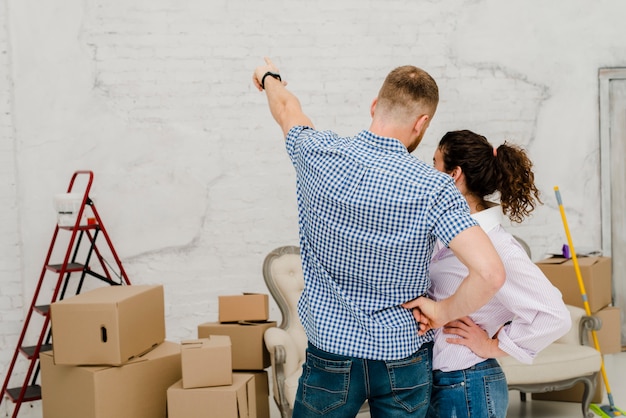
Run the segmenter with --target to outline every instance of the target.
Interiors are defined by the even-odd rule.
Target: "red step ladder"
[[[38,383],[39,373],[39,353],[51,350],[53,342],[51,333],[49,308],[52,303],[72,295],[80,293],[87,276],[94,277],[109,285],[131,285],[93,201],[89,196],[94,177],[93,171],[83,171],[74,172],[66,193],[80,193],[82,200],[74,224],[69,226],[56,225],[39,279],[13,357],[6,375],[0,396],[0,404],[5,397],[14,402],[15,406],[12,417],[17,417],[21,404],[41,399],[41,387]],[[58,241],[60,231],[68,232],[67,244]],[[100,248],[95,242],[102,235],[107,245]],[[51,263],[51,257],[62,255],[62,263]],[[12,380],[21,380],[21,376],[13,376],[15,372],[23,377],[22,383],[13,385]],[[106,260],[109,255],[115,261],[113,266]],[[46,297],[40,294],[51,291],[53,295]],[[28,340],[35,341],[35,345],[24,345]],[[79,276],[76,283],[69,278]],[[90,216],[85,224],[86,215]]]

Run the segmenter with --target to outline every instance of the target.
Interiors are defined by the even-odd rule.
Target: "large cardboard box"
[[[182,377],[182,385],[185,389],[190,388],[228,385],[232,385],[232,358],[230,337],[218,335],[214,335],[207,338],[183,341],[181,345]]]
[[[52,352],[45,352],[40,354],[43,418],[165,418],[167,413],[166,394],[169,386],[181,379],[180,345],[166,340],[151,351],[122,366],[80,366],[54,365]]]
[[[596,331],[599,347],[602,354],[612,354],[621,352],[621,309],[618,307],[605,307],[592,315],[602,320],[602,325],[601,329]],[[594,344],[590,330],[588,331],[588,345],[593,347]]]
[[[271,365],[270,356],[264,342],[264,334],[266,329],[277,326],[275,321],[268,322],[220,323],[209,322],[198,325],[198,338],[205,338],[211,335],[226,335],[230,337],[232,346],[232,364],[233,370],[263,370]]]
[[[245,293],[241,295],[225,296],[218,296],[218,312],[219,322],[257,321],[265,321],[269,319],[269,300],[267,294]]]
[[[580,381],[571,388],[563,390],[540,393],[532,393],[532,399],[538,400],[557,401],[581,403],[583,398],[584,388],[584,384]],[[596,386],[591,402],[594,403],[602,403],[603,399],[604,389],[603,380],[599,372],[596,379]]]
[[[153,348],[165,340],[164,298],[163,285],[134,285],[130,286],[109,286],[96,289],[51,304],[51,323],[55,364],[72,365],[121,365]]]
[[[246,372],[254,375],[256,399],[256,412],[257,418],[270,418],[270,408],[269,401],[270,397],[269,386],[269,380],[267,371],[250,371]],[[240,372],[236,372],[236,374]]]
[[[204,418],[208,417],[231,418],[256,418],[256,405],[254,379],[253,374],[233,374],[233,384],[228,386],[186,389],[182,388],[182,381],[176,382],[167,389],[168,418]]]
[[[577,257],[578,262],[591,312],[594,313],[607,306],[611,303],[611,257]],[[556,287],[560,290],[563,296],[563,300],[567,304],[584,308],[583,300],[572,260],[561,257],[552,257],[537,262],[538,266],[552,283]]]

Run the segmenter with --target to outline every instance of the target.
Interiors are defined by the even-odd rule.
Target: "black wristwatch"
[[[266,77],[270,76],[280,81],[282,81],[280,74],[267,71],[263,76],[261,82],[261,86],[264,90],[265,88],[264,84]]]

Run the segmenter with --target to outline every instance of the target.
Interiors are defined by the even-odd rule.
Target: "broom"
[[[569,229],[558,186],[555,186],[554,189],[559,207],[573,263],[585,310],[587,315],[591,316],[590,309],[586,292],[572,240]],[[602,417],[611,417],[624,416],[626,412],[616,407],[614,403],[612,394],[604,365],[603,357],[601,355],[601,372],[606,389],[609,405],[600,405],[591,404],[589,408]],[[599,343],[596,332],[593,328],[591,332],[594,345],[596,350],[600,351]]]

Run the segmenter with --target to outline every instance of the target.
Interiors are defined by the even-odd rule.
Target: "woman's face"
[[[433,167],[437,170],[443,172],[445,172],[444,162],[443,159],[443,155],[439,148],[437,148],[434,154],[433,159]]]

